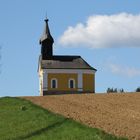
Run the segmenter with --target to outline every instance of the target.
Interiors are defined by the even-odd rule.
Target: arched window
[[[54,78],[52,79],[51,80],[51,88],[54,88],[52,89],[57,88],[57,80],[58,79]]]
[[[74,87],[75,89],[75,80],[73,79],[69,79],[69,88],[73,89]]]

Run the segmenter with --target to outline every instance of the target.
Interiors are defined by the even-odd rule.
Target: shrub
[[[27,109],[26,106],[24,106],[24,105],[20,107],[22,111],[25,111]]]
[[[140,88],[139,86],[136,90],[136,92],[140,92]]]

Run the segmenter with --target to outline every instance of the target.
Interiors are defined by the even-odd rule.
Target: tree
[[[107,93],[109,93],[111,89],[109,88],[107,88]]]
[[[113,89],[114,88],[107,88],[107,93],[113,93],[117,92],[117,88]]]
[[[115,93],[119,92],[118,91],[116,87],[113,91]]]
[[[120,90],[121,93],[125,91],[124,90],[123,88],[121,89]]]
[[[124,91],[123,87],[122,89],[112,88],[107,88],[106,92],[109,93],[120,93],[124,92]]]
[[[136,90],[136,92],[140,92],[140,88],[139,86]]]

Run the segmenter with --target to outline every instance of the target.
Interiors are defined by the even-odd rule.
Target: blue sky
[[[1,58],[0,62],[1,66],[0,83],[0,96],[8,96],[39,95],[39,86],[37,69],[38,65],[38,58],[40,51],[39,39],[43,31],[44,25],[44,19],[46,15],[46,10],[49,20],[49,24],[51,32],[55,40],[54,49],[54,53],[57,54],[81,55],[87,62],[98,70],[96,74],[96,92],[105,92],[108,87],[124,88],[125,91],[134,91],[140,84],[140,62],[139,64],[140,57],[139,53],[140,51],[139,30],[140,32],[139,18],[140,12],[139,8],[140,2],[139,0],[131,1],[133,0],[105,0],[101,1],[97,0],[88,0],[84,1],[78,0],[69,0],[71,1],[61,0],[58,1],[54,0],[12,0],[0,0],[0,45],[2,46],[1,53]],[[81,35],[81,40],[76,36]],[[88,30],[90,26],[94,30]],[[117,21],[116,25],[112,24]]]

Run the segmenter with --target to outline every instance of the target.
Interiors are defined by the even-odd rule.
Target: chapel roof
[[[56,55],[52,56],[52,58],[47,60],[42,60],[41,56],[40,55],[39,61],[39,65],[40,65],[42,69],[88,69],[96,71],[96,69],[92,67],[80,56],[76,56],[62,55]]]

